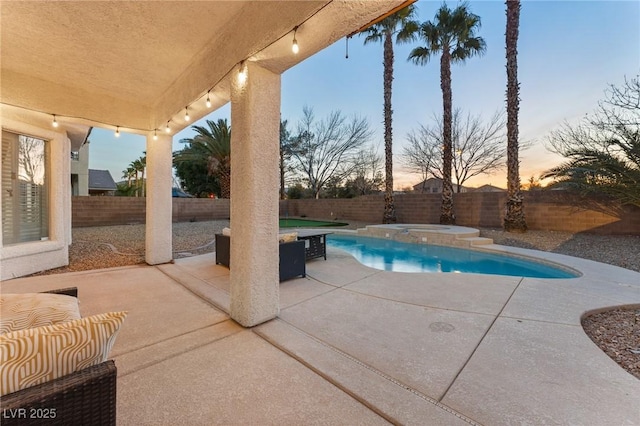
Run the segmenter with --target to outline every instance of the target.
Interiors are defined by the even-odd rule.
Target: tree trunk
[[[282,154],[282,149],[281,147],[280,162],[280,199],[283,200],[286,198],[285,187],[285,173],[284,162],[284,158]]]
[[[217,176],[219,181],[220,189],[220,198],[229,199],[230,197],[230,192],[231,188],[230,183],[231,179],[230,168],[219,168],[217,172]]]
[[[141,190],[142,194],[142,197],[145,197],[145,186],[146,188],[145,181],[145,169],[143,168],[141,173],[142,179],[142,186]]]
[[[392,108],[391,104],[392,100],[393,64],[394,60],[393,43],[391,32],[387,31],[385,35],[384,48],[384,70],[383,74],[384,90],[384,124],[385,128],[384,132],[385,146],[385,184],[384,207],[383,224],[394,223],[397,221],[395,209],[393,193],[393,176],[392,123]]]
[[[443,185],[440,224],[455,224],[455,219],[453,202],[452,169],[452,96],[451,79],[450,56],[449,46],[443,46],[443,52],[441,58],[441,88],[443,97]]]
[[[507,0],[506,49],[507,93],[507,189],[507,199],[504,226],[505,231],[512,232],[526,232],[527,228],[523,206],[523,200],[520,186],[519,165],[518,120],[519,106],[519,85],[517,77],[517,44],[519,28],[520,0]]]

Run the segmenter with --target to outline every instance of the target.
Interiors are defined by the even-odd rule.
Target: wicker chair
[[[293,242],[279,243],[279,280],[282,281],[299,276],[306,277],[305,250],[305,241],[291,241]],[[215,234],[216,260],[216,264],[221,264],[230,268],[230,237],[222,234]]]
[[[105,362],[48,382],[18,391],[1,397],[0,402],[3,411],[2,425],[92,425],[116,425],[116,386],[117,370],[113,359]],[[64,294],[77,297],[77,288],[69,288],[68,289],[54,290],[46,293]]]

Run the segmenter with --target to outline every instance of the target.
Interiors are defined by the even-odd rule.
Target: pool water
[[[429,272],[474,273],[542,278],[574,278],[580,275],[567,270],[558,268],[543,263],[510,256],[458,248],[424,244],[413,244],[378,238],[334,234],[327,236],[327,246],[342,249],[353,255],[358,261],[367,266],[381,270],[401,272]]]

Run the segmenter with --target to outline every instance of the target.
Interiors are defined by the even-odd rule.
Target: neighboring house
[[[420,193],[442,193],[443,187],[443,183],[442,179],[432,177],[421,182],[413,186],[413,191]],[[460,191],[461,193],[470,192],[471,190],[469,187],[462,186]],[[458,192],[457,189],[457,185],[453,182],[453,189],[454,193]]]
[[[92,196],[113,196],[117,188],[115,183],[109,171],[107,170],[100,170],[88,169],[88,193]]]
[[[506,190],[502,188],[497,187],[490,184],[486,184],[476,188],[470,188],[470,192],[506,192]]]
[[[88,141],[75,151],[72,150],[70,154],[71,161],[70,165],[71,175],[71,196],[85,196],[89,195],[89,171],[88,167],[89,163],[89,143]]]
[[[183,191],[182,189],[177,187],[173,187],[172,190],[172,197],[175,198],[193,198],[193,196]]]

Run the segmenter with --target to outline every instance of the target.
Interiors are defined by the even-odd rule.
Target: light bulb
[[[185,107],[185,114],[184,118],[186,122],[190,121],[190,115],[189,117],[188,107]]]
[[[118,138],[120,137],[120,134],[119,127],[118,125],[115,133],[115,137]]]
[[[206,106],[207,108],[211,108],[212,105],[210,100],[209,91],[207,94],[206,102]]]
[[[56,117],[54,114],[53,117],[52,126],[55,128],[57,128],[59,124],[58,123],[56,119]]]
[[[297,25],[294,29],[292,51],[294,54],[298,54],[299,50],[298,42],[297,42],[296,38],[296,34],[298,27]]]
[[[238,79],[239,83],[244,84],[246,80],[247,77],[246,72],[244,68],[244,63],[241,63],[240,66],[238,74]]]
[[[154,133],[153,140],[157,140],[158,139],[157,132],[154,128]]]
[[[168,121],[165,128],[165,132],[168,133],[170,132],[170,128],[169,123]]]

